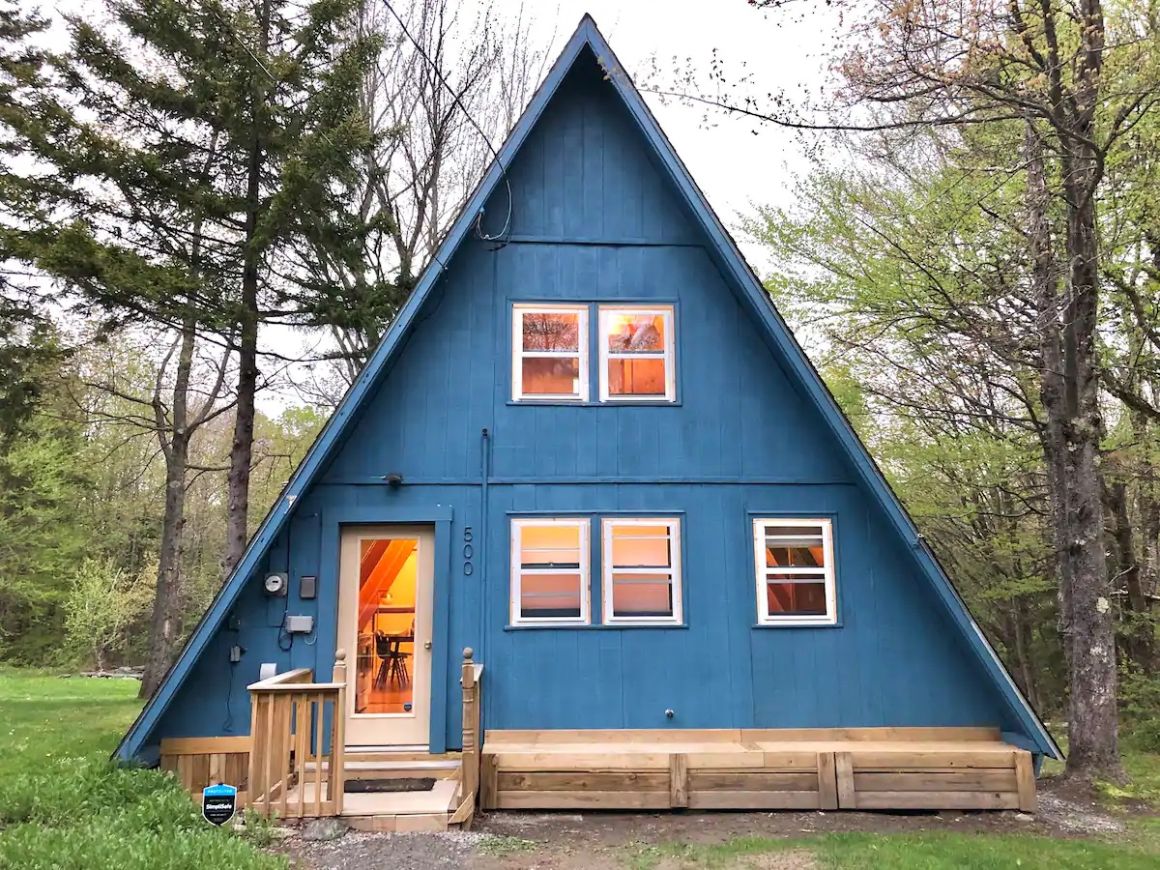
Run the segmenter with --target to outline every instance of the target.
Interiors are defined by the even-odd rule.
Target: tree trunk
[[[182,632],[184,595],[182,567],[185,498],[189,448],[188,413],[188,397],[196,339],[196,320],[188,316],[183,324],[173,394],[172,422],[167,444],[160,430],[166,470],[165,501],[156,586],[150,628],[148,652],[138,697],[149,698],[154,693],[172,662]]]
[[[227,549],[223,565],[223,580],[231,574],[244,553],[248,538],[249,489],[254,431],[255,405],[258,372],[257,361],[257,263],[249,264],[248,255],[244,273],[238,349],[239,359],[236,411],[228,477]]]
[[[1070,621],[1065,638],[1069,669],[1070,695],[1068,775],[1085,779],[1123,779],[1118,750],[1117,678],[1114,617],[1106,561],[1098,452],[1101,433],[1096,345],[1098,306],[1098,245],[1093,178],[1097,158],[1082,145],[1073,145],[1077,155],[1065,148],[1061,165],[1067,204],[1068,303],[1064,310],[1064,368],[1067,414],[1064,425],[1068,478],[1073,494],[1067,513],[1069,537],[1068,557],[1073,566],[1070,584],[1064,587]]]
[[[1061,623],[1069,677],[1069,741],[1068,774],[1082,779],[1123,777],[1118,752],[1114,621],[1106,565],[1098,451],[1101,426],[1098,403],[1095,338],[1098,307],[1098,255],[1092,173],[1095,162],[1086,153],[1079,160],[1065,152],[1061,165],[1067,197],[1068,300],[1060,305],[1048,210],[1049,199],[1042,144],[1032,124],[1027,124],[1029,240],[1039,315],[1042,368],[1040,390],[1046,418],[1043,436],[1052,500],[1052,526],[1058,572]]]
[[[255,405],[258,375],[257,352],[259,314],[258,303],[259,272],[261,259],[257,229],[261,205],[261,177],[263,168],[262,107],[264,88],[259,86],[262,69],[255,69],[252,111],[252,137],[247,169],[246,215],[238,345],[239,365],[235,421],[228,476],[227,547],[223,565],[223,580],[229,577],[243,556],[248,539],[249,491],[254,431]],[[263,0],[260,12],[260,57],[264,57],[268,49],[270,22],[270,0]]]

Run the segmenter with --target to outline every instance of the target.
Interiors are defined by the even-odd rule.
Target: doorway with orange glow
[[[430,526],[346,526],[342,532],[339,595],[339,646],[347,650],[347,710],[346,743],[351,746],[426,746],[429,740],[433,564],[434,532]]]

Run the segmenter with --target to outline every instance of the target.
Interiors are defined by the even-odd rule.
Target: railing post
[[[479,733],[478,688],[476,682],[472,648],[464,648],[461,681],[463,702],[462,721],[462,770],[464,795],[478,795],[479,752],[480,744]]]
[[[331,747],[328,783],[335,816],[341,815],[343,808],[345,777],[345,727],[347,683],[346,654],[344,649],[336,649],[332,681],[339,685],[332,714]]]
[[[251,805],[259,812],[264,812],[264,806],[258,806],[258,797],[264,797],[267,787],[261,774],[264,769],[264,754],[267,750],[258,733],[259,729],[259,717],[260,703],[258,695],[251,693],[250,750],[248,760],[247,789]]]

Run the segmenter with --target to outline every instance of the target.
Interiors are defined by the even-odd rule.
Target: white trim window
[[[512,399],[517,401],[586,402],[589,396],[588,350],[588,322],[589,310],[587,305],[530,305],[520,304],[513,307],[512,328]]]
[[[673,307],[599,306],[599,342],[600,398],[602,402],[636,401],[675,402],[676,396],[674,323]]]
[[[511,520],[511,605],[510,620],[512,625],[543,624],[590,625],[590,556],[589,533],[590,522],[587,518],[551,519],[528,518]]]
[[[602,597],[603,623],[608,624],[682,624],[681,551],[680,519],[671,518],[607,518],[602,520],[602,556],[603,574]]]
[[[753,520],[758,623],[765,625],[833,625],[837,620],[832,522],[828,519],[758,518]]]

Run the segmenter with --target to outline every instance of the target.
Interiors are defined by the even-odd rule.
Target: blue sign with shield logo
[[[203,815],[209,822],[220,826],[234,816],[236,810],[237,792],[237,787],[224,784],[214,784],[203,789],[203,804],[202,809]]]

